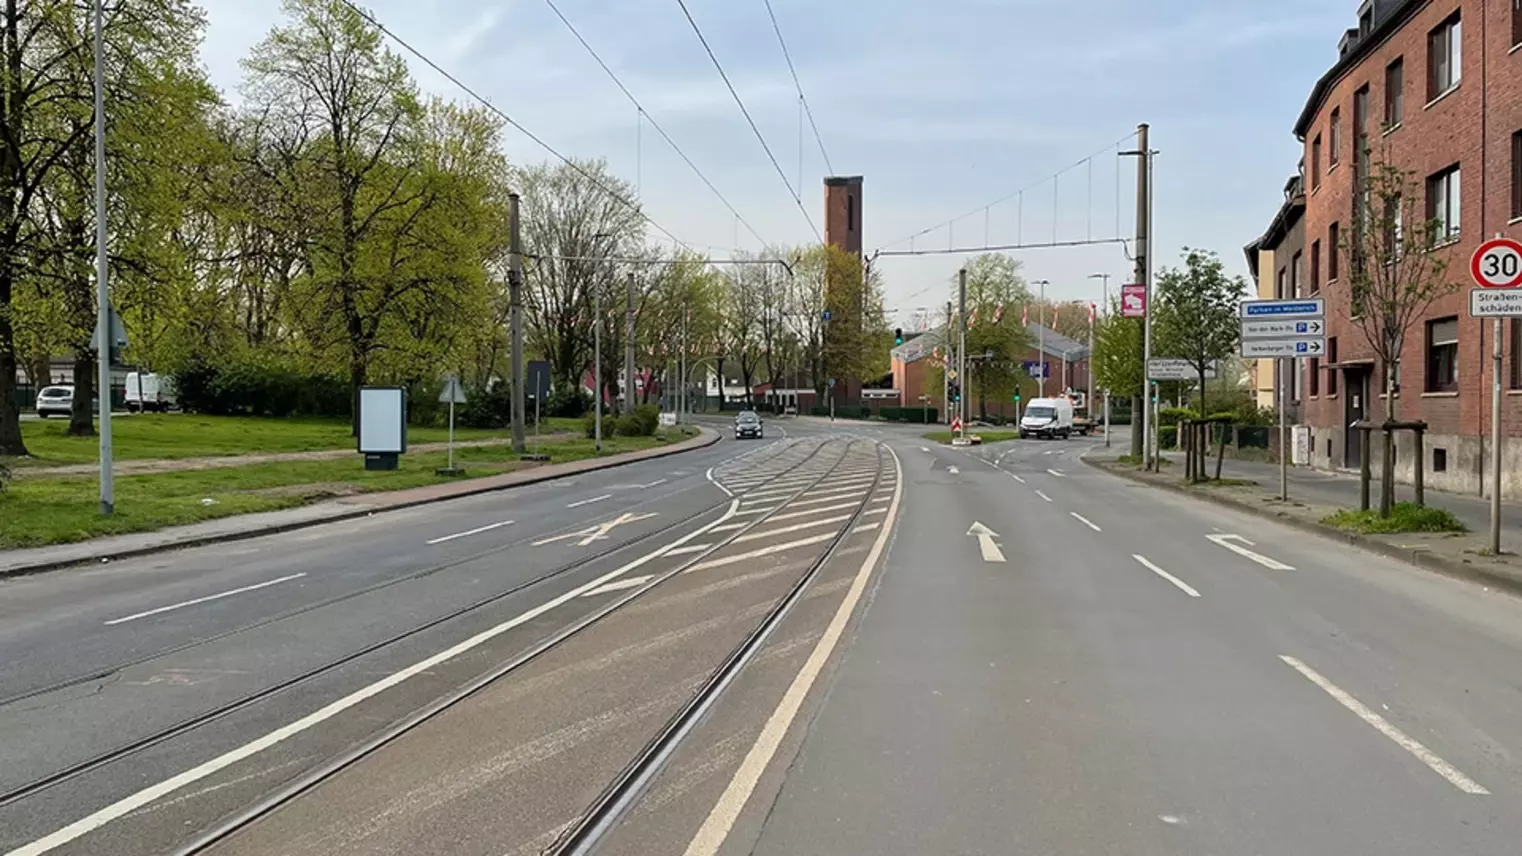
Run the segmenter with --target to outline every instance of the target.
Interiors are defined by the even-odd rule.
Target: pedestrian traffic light
[[[1022,395],[1020,391],[1016,390],[1013,395],[1014,402],[1018,404],[1022,399]]]
[[[895,328],[894,332],[895,340],[895,346],[902,345],[904,341],[903,332],[901,328]]]

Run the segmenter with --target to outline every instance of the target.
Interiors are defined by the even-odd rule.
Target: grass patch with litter
[[[1012,441],[1019,438],[1018,431],[978,431],[968,432],[969,436],[975,432],[980,438],[983,444]],[[920,435],[925,439],[939,443],[949,445],[956,435],[950,431],[933,431]]]
[[[1362,511],[1344,509],[1322,518],[1322,523],[1344,530],[1366,534],[1418,533],[1462,533],[1468,531],[1467,527],[1447,509],[1420,506],[1409,502],[1401,502],[1394,505],[1388,518],[1381,518],[1376,510]]]

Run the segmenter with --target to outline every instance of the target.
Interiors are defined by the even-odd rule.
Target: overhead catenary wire
[[[802,88],[801,83],[772,5],[771,0],[763,0],[770,19],[797,91],[803,111],[811,128],[827,170],[831,174],[835,173],[813,114]]]
[[[647,110],[565,15],[553,0],[544,0],[550,9],[637,110],[637,117],[650,125],[715,196],[763,247],[768,243],[691,159]],[[635,142],[639,145],[639,133]]]
[[[676,0],[685,17],[741,112],[750,128],[760,143],[774,169],[794,200],[818,240],[822,241],[823,237],[801,200],[800,194],[794,188],[753,118],[693,16],[684,0]]]
[[[496,116],[580,175],[620,204],[631,210],[647,223],[675,243],[691,251],[691,247],[684,241],[644,212],[638,203],[629,199],[604,183],[591,173],[510,116],[421,51],[397,35],[378,20],[372,13],[350,0],[340,0],[344,5],[398,45],[457,87]]]

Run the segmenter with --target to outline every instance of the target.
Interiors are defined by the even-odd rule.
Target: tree
[[[1362,331],[1380,366],[1385,404],[1385,423],[1393,422],[1397,383],[1393,368],[1399,365],[1407,335],[1435,300],[1453,292],[1459,286],[1448,279],[1448,263],[1441,253],[1432,251],[1450,237],[1440,221],[1423,218],[1421,185],[1417,176],[1382,159],[1371,163],[1366,149],[1367,172],[1355,206],[1354,226],[1333,251],[1343,253],[1348,262],[1349,318]],[[1384,431],[1380,515],[1387,518],[1394,503],[1394,440],[1392,430]]]
[[[1110,311],[1097,321],[1095,332],[1095,353],[1092,358],[1095,380],[1108,394],[1129,397],[1135,402],[1142,400],[1146,393],[1146,384],[1143,367],[1144,342],[1143,319],[1122,317],[1120,300],[1117,296],[1111,300]],[[1131,455],[1139,459],[1143,453],[1143,438],[1139,425],[1133,425],[1131,436]],[[1133,420],[1139,414],[1140,410],[1133,406]]]
[[[1229,359],[1236,354],[1240,333],[1238,306],[1247,287],[1244,279],[1228,277],[1219,258],[1214,252],[1184,248],[1184,269],[1168,268],[1159,273],[1154,295],[1155,309],[1154,321],[1155,353],[1187,360],[1196,372],[1200,383],[1200,416],[1208,416],[1204,397],[1205,377],[1213,361]]]
[[[988,397],[1012,397],[1018,383],[1024,354],[1030,346],[1030,336],[1020,322],[1021,307],[1027,303],[1030,295],[1018,261],[1002,254],[988,253],[974,258],[966,265],[969,324],[966,337],[969,382],[963,385],[965,395],[976,389],[981,418],[986,418]]]

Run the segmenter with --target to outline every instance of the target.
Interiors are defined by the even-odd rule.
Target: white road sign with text
[[[1507,289],[1475,288],[1470,290],[1470,316],[1475,318],[1496,317],[1522,317],[1522,290]]]
[[[1306,337],[1300,338],[1265,339],[1244,339],[1241,344],[1241,356],[1247,358],[1295,358],[1320,357],[1325,351],[1325,337]]]
[[[1325,332],[1325,322],[1320,319],[1288,320],[1242,321],[1242,337],[1247,338],[1278,338],[1302,336],[1318,336]]]
[[[1167,381],[1176,381],[1199,380],[1199,375],[1196,366],[1188,360],[1173,358],[1153,358],[1148,363],[1148,378],[1152,380]],[[1206,380],[1218,378],[1217,366],[1213,360],[1208,367],[1205,376]]]

